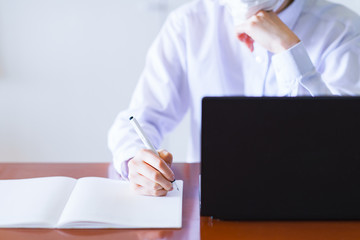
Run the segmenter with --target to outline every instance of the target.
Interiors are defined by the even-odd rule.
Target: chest
[[[254,52],[250,52],[250,50],[234,36],[219,36],[210,43],[202,45],[200,48],[192,49],[188,53],[188,77],[190,88],[204,96],[230,96],[234,95],[251,96],[260,96],[272,93],[270,86],[274,84],[276,79],[271,62],[271,54],[256,43]]]

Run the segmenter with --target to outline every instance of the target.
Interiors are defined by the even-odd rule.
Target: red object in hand
[[[245,43],[252,53],[254,50],[254,41],[250,36],[245,33],[240,33],[242,34],[238,34],[238,38],[240,41]]]

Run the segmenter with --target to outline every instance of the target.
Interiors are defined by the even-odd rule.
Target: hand
[[[254,50],[254,40],[249,36],[245,33],[240,33],[242,34],[238,34],[238,38],[241,42],[245,43],[247,47],[248,47],[251,52],[255,51]]]
[[[132,188],[138,193],[142,195],[159,196],[165,196],[167,192],[173,189],[171,181],[175,179],[174,173],[170,168],[173,159],[172,154],[164,150],[159,151],[160,158],[150,150],[143,149],[132,159],[128,162],[129,172],[129,178]]]
[[[237,26],[236,29],[239,34],[239,39],[244,42],[245,42],[251,51],[253,50],[253,46],[252,41],[257,42],[269,51],[276,54],[281,52],[287,50],[295,45],[300,42],[300,39],[285,25],[277,15],[277,14],[273,12],[259,11],[258,13],[250,18],[242,24]],[[251,40],[247,37],[244,37],[243,33],[249,36]]]

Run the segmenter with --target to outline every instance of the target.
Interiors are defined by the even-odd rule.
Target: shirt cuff
[[[128,162],[132,159],[127,159],[129,160],[122,161],[118,161],[114,160],[113,163],[114,163],[114,167],[116,171],[121,177],[124,180],[129,180],[128,175]]]
[[[129,161],[135,156],[139,148],[136,145],[124,153],[119,153],[114,156],[113,160],[113,164],[115,169],[121,176],[124,180],[129,180],[128,175],[129,174],[128,165]]]
[[[272,60],[279,88],[279,95],[291,95],[293,91],[297,89],[299,84],[303,78],[315,72],[315,68],[302,42],[300,42],[288,50],[275,55],[272,58]]]

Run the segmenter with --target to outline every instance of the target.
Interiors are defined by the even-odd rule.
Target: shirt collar
[[[279,18],[291,29],[293,29],[302,11],[303,11],[305,0],[294,0],[293,3],[284,10],[278,14]]]

